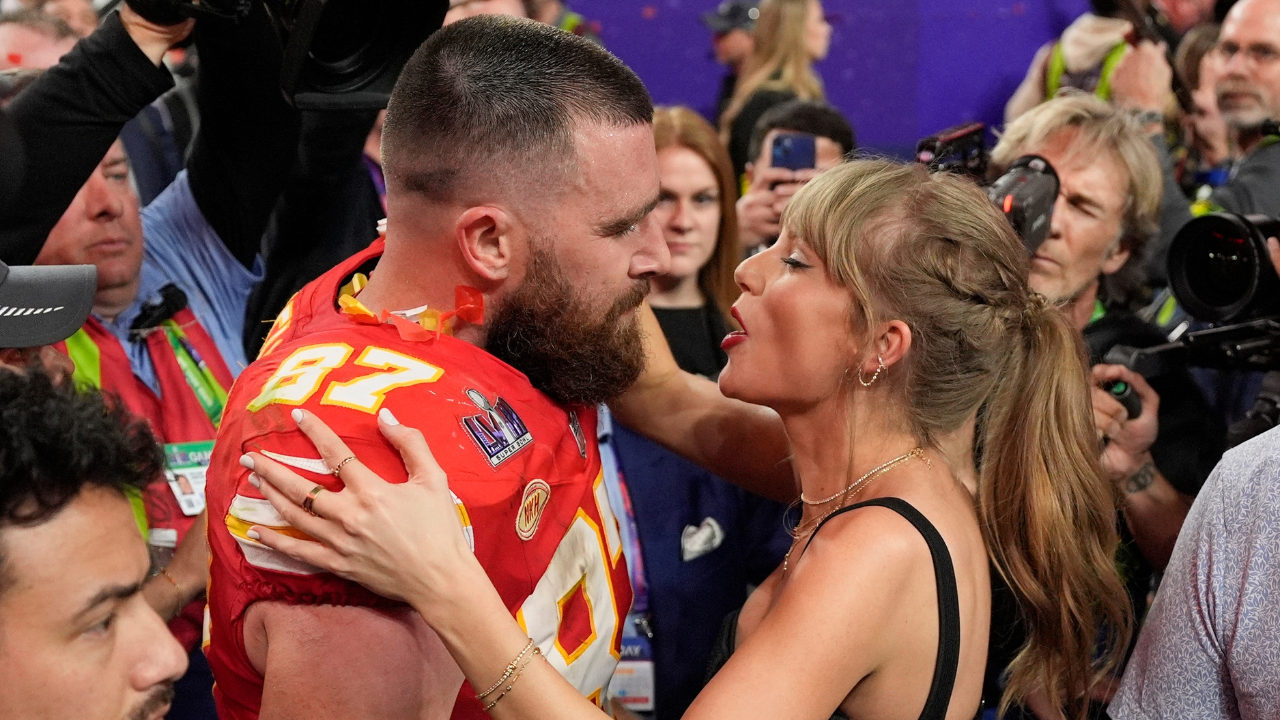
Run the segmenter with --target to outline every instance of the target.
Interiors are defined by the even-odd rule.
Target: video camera
[[[255,1],[264,2],[284,45],[280,87],[288,99],[299,109],[321,110],[376,109],[384,108],[397,77],[411,55],[431,33],[440,28],[449,3],[444,0],[202,0],[126,0],[132,9],[147,20],[163,25],[173,25],[190,18],[207,16],[235,20],[247,17]]]
[[[1023,242],[1029,254],[1034,254],[1050,233],[1053,208],[1059,192],[1059,180],[1050,163],[1040,156],[1026,155],[1016,159],[1004,174],[989,184],[986,177],[990,156],[985,144],[986,126],[982,123],[974,122],[953,127],[922,139],[916,146],[916,161],[927,165],[931,171],[951,172],[969,176],[985,188],[989,197],[1000,208]]]
[[[1126,365],[1147,377],[1165,372],[1172,364],[1265,371],[1280,370],[1280,279],[1266,249],[1268,237],[1280,237],[1280,219],[1262,215],[1243,215],[1217,211],[1191,220],[1178,232],[1169,246],[1168,265],[1170,288],[1180,307],[1195,319],[1215,326],[1171,337],[1169,343],[1142,349],[1116,347],[1106,356],[1106,362]],[[1268,120],[1263,127],[1264,135],[1280,135],[1280,125]]]
[[[1142,349],[1118,347],[1108,354],[1106,361],[1124,364],[1147,377],[1165,372],[1172,363],[1203,367],[1237,368],[1262,371],[1280,369],[1280,280],[1267,252],[1266,238],[1280,236],[1280,220],[1262,215],[1240,215],[1223,212],[1203,216],[1188,222],[1169,245],[1169,276],[1171,289],[1180,306],[1196,319],[1219,325],[1181,335],[1168,343]]]

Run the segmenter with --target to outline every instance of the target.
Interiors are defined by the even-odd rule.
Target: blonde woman
[[[1085,716],[1084,694],[1127,645],[1128,606],[1112,560],[1116,541],[1113,495],[1100,472],[1081,341],[1064,316],[1027,288],[1027,254],[1004,218],[974,185],[954,177],[881,161],[857,161],[823,173],[797,193],[786,212],[779,242],[740,265],[735,276],[743,293],[733,308],[744,329],[725,340],[730,359],[718,387],[690,381],[691,397],[669,414],[670,445],[708,456],[733,444],[730,432],[766,437],[783,427],[805,504],[789,557],[750,597],[737,622],[732,655],[689,709],[687,718],[876,718],[880,720],[962,720],[979,710],[990,617],[990,563],[1010,581],[1028,629],[1028,643],[1011,668],[1006,699],[1041,692],[1076,719]],[[392,486],[351,460],[343,492],[312,495],[314,516],[300,510],[313,484],[257,453],[245,457],[265,495],[295,529],[320,542],[308,542],[255,526],[253,532],[272,547],[410,604],[432,625],[497,720],[603,717],[538,654],[559,652],[549,642],[536,648],[506,608],[468,547],[445,477],[419,434],[384,411],[379,427],[405,457],[411,481]],[[944,449],[977,416],[983,459],[975,489],[966,486],[950,468],[973,463]],[[307,413],[295,415],[330,467],[352,455],[340,439]],[[653,375],[679,373],[658,349]]]
[[[812,64],[827,57],[832,31],[819,0],[764,0],[759,7],[760,13],[754,32],[754,51],[744,66],[734,95],[720,121],[721,140],[728,146],[736,177],[741,177],[749,160],[748,147],[756,121],[770,108],[791,99],[824,100],[823,85]]]

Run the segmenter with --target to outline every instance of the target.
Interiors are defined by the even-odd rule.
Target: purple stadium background
[[[1037,48],[1057,35],[1088,6],[1088,0],[825,0],[824,6],[834,25],[831,53],[819,67],[830,101],[844,112],[854,124],[861,148],[907,158],[920,137],[963,121],[979,120],[998,127],[1004,103],[1018,85]],[[574,9],[600,23],[605,45],[633,68],[647,85],[656,103],[689,105],[707,114],[712,110],[722,70],[711,57],[709,33],[699,21],[701,14],[714,8],[718,0],[569,0]]]

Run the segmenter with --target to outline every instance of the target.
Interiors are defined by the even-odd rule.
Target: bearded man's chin
[[[533,250],[526,280],[492,314],[487,324],[486,350],[525,374],[536,388],[562,404],[596,404],[616,397],[633,384],[643,368],[644,356],[638,321],[634,313],[647,291],[647,283],[637,283],[602,315],[599,306],[579,298],[549,252]]]

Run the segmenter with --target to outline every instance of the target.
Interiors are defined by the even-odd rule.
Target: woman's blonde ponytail
[[[1109,485],[1102,481],[1097,445],[1078,442],[1095,434],[1082,337],[1062,312],[1046,305],[1043,298],[1034,294],[1024,310],[1020,330],[985,405],[980,437],[982,456],[978,487],[978,516],[996,568],[1017,596],[1028,640],[1009,668],[1001,715],[1011,701],[1040,690],[1054,707],[1065,707],[1071,717],[1083,717],[1087,706],[1086,691],[1119,662],[1128,643],[1130,614],[1127,595],[1113,567],[1117,543],[1115,497]],[[1093,667],[1078,662],[1081,657],[1098,657]],[[1095,648],[1100,637],[1107,647]]]

